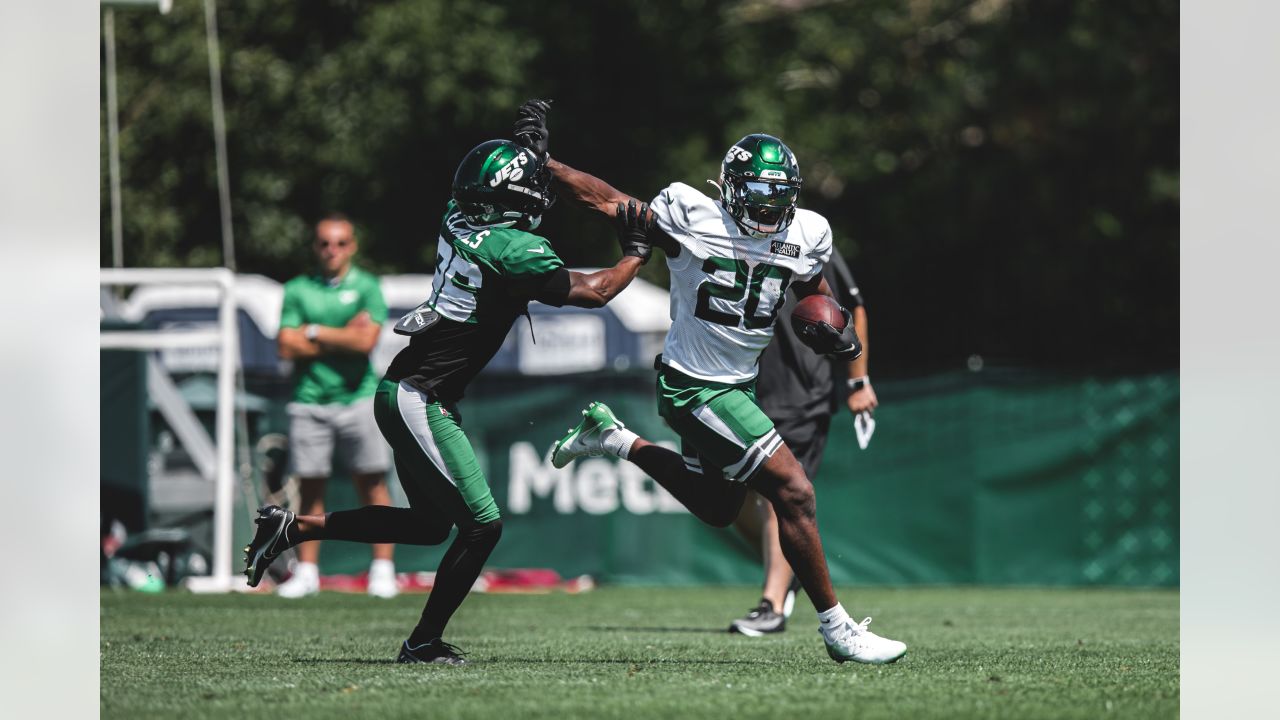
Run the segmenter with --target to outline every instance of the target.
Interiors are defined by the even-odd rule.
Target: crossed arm
[[[380,326],[372,321],[367,311],[361,311],[345,327],[333,327],[316,325],[316,337],[314,341],[307,338],[303,327],[280,328],[278,335],[278,352],[281,358],[292,360],[312,358],[331,353],[347,353],[367,355],[373,351],[380,333]]]

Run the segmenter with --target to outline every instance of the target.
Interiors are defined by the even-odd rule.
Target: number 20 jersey
[[[820,272],[832,252],[830,225],[821,215],[799,208],[788,229],[760,240],[743,233],[725,208],[718,202],[684,183],[675,183],[662,191],[650,204],[659,228],[680,245],[679,256],[666,258],[670,274],[670,312],[673,323],[664,342],[663,361],[683,374],[704,380],[735,384],[753,380],[757,374],[759,357],[772,339],[775,321],[791,282],[809,280]]]

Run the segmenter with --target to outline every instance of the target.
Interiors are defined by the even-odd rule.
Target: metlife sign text
[[[528,442],[516,442],[509,449],[509,475],[507,510],[514,515],[528,514],[536,503],[549,502],[557,513],[566,515],[581,511],[593,515],[603,515],[622,510],[635,515],[658,513],[686,513],[685,508],[672,496],[632,463],[603,458],[584,458],[562,469],[557,469]]]

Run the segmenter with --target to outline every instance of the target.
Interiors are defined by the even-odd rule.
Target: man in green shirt
[[[357,244],[352,223],[340,214],[330,214],[317,223],[314,249],[318,263],[315,273],[297,276],[285,285],[278,344],[280,357],[294,361],[292,401],[288,408],[290,423],[290,452],[293,474],[299,478],[303,514],[324,514],[324,489],[335,453],[353,476],[362,504],[391,505],[384,477],[389,465],[387,447],[373,418],[373,399],[379,380],[368,359],[388,314],[377,277],[353,265]],[[307,542],[298,547],[298,563],[291,578],[277,589],[281,597],[298,598],[319,592],[318,558],[319,542]],[[374,545],[368,588],[369,595],[393,598],[397,593],[391,543]]]
[[[506,140],[491,140],[472,149],[459,165],[435,242],[436,258],[433,288],[424,303],[398,321],[395,332],[411,336],[409,345],[397,355],[377,388],[373,415],[394,452],[395,464],[411,508],[366,507],[323,514],[298,514],[273,505],[259,509],[257,534],[245,549],[248,584],[255,587],[271,562],[290,546],[316,539],[431,545],[445,543],[454,527],[458,530],[442,559],[420,621],[399,649],[398,662],[460,665],[466,662],[457,648],[442,639],[448,621],[470,591],[502,533],[500,513],[464,428],[458,405],[470,380],[490,361],[530,302],[595,308],[604,305],[627,287],[649,255],[647,206],[634,200],[605,214],[614,219],[623,256],[613,267],[590,273],[570,272],[547,239],[533,233],[553,199],[544,135],[541,148],[527,148]]]

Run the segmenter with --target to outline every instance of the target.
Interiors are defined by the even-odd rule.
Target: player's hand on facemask
[[[625,207],[619,202],[616,206],[616,214],[614,220],[619,242],[624,256],[639,257],[644,264],[651,256],[652,247],[647,237],[653,221],[648,204],[631,199]]]

